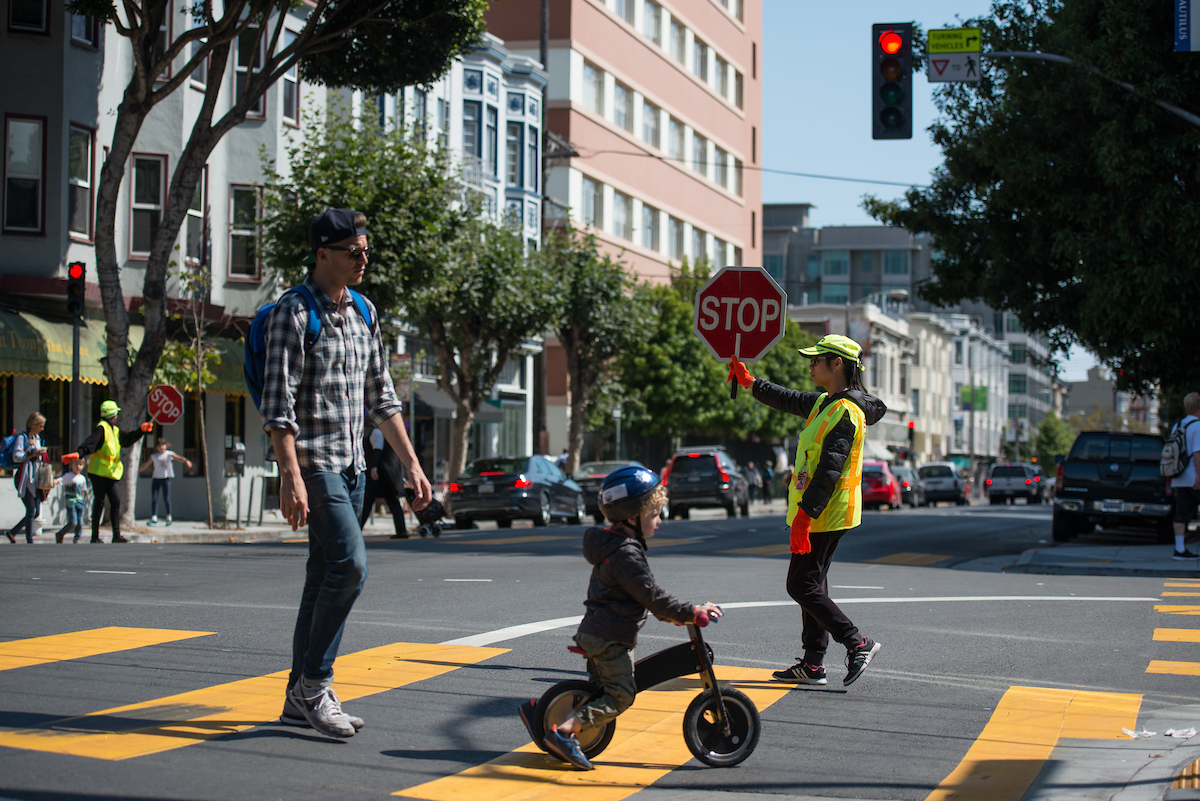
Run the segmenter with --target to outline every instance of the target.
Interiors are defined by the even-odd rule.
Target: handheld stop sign
[[[732,356],[743,362],[753,362],[762,359],[783,336],[786,317],[786,294],[762,267],[725,267],[714,275],[696,295],[693,329],[716,359],[728,362]],[[738,385],[736,380],[732,382],[731,397],[735,399]]]

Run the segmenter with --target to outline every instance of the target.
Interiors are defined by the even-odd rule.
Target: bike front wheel
[[[727,767],[737,765],[750,756],[757,744],[761,729],[759,712],[751,699],[736,689],[726,688],[721,690],[721,697],[730,723],[730,736],[726,736],[718,719],[716,698],[711,690],[706,690],[694,699],[686,710],[683,723],[683,736],[689,751],[701,762],[714,767]]]
[[[603,694],[603,690],[590,682],[579,680],[568,680],[554,685],[542,695],[536,705],[532,728],[536,744],[545,752],[543,741],[546,733],[553,726],[563,722],[588,701]],[[615,732],[615,719],[601,726],[583,729],[577,736],[581,750],[590,759],[602,752],[611,741]]]

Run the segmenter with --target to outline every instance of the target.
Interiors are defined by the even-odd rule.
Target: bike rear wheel
[[[686,710],[683,723],[683,736],[689,751],[701,762],[714,767],[725,767],[737,765],[750,756],[757,744],[761,729],[760,717],[757,708],[751,699],[736,689],[722,688],[721,697],[729,719],[731,733],[727,738],[718,720],[716,698],[711,690],[706,690],[694,699]]]
[[[590,682],[579,680],[568,680],[554,685],[546,691],[536,704],[532,728],[536,744],[545,752],[543,740],[550,727],[563,722],[591,698],[602,696],[603,690]],[[602,752],[611,741],[615,731],[615,719],[599,727],[585,728],[577,734],[581,750],[590,759]]]

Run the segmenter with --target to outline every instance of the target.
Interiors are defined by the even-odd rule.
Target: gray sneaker
[[[289,689],[287,697],[301,713],[310,726],[319,732],[331,737],[347,738],[355,735],[355,729],[351,724],[346,714],[342,711],[334,693],[330,687],[317,688],[315,697],[306,699],[303,695],[303,681],[299,681]]]
[[[291,699],[289,687],[289,693],[285,695],[285,700],[279,722],[285,725],[307,728],[311,727],[301,711]],[[329,687],[329,693],[338,708],[356,731],[363,730],[365,723],[360,717],[347,714],[341,709],[340,700],[333,689]]]

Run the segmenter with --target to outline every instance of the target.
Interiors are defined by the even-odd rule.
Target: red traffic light
[[[889,55],[894,55],[900,51],[904,44],[904,39],[900,34],[890,29],[883,32],[878,39],[879,45],[883,52]]]
[[[910,420],[907,425],[909,430],[914,430],[915,428],[915,421]]]
[[[69,278],[77,280],[83,278],[85,270],[84,265],[79,262],[74,262],[69,264]]]

